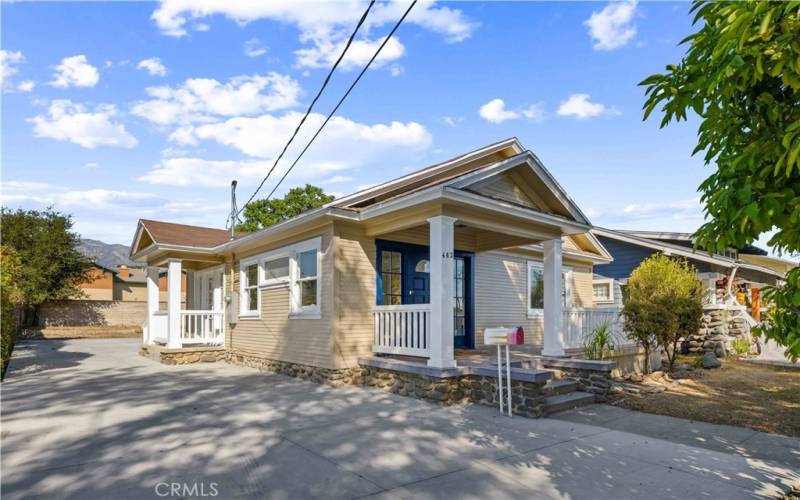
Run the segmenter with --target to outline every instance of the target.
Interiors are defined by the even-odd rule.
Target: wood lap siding
[[[261,289],[261,317],[257,319],[238,319],[237,324],[232,327],[226,342],[231,349],[270,359],[334,369],[334,358],[332,336],[333,308],[333,261],[332,230],[322,234],[322,240],[320,277],[321,319],[290,318],[290,290],[288,286]],[[239,264],[238,259],[235,268],[233,288],[234,293],[239,294]],[[299,242],[314,236],[305,235],[291,242]],[[258,253],[271,249],[266,247]]]
[[[527,299],[527,260],[536,260],[536,258],[519,257],[497,252],[482,252],[475,255],[475,347],[481,347],[484,328],[502,326],[523,326],[525,333],[525,344],[543,345],[543,318],[528,318]],[[592,277],[591,266],[565,261],[564,265],[572,268],[573,274],[572,286],[574,307],[592,307]]]
[[[471,190],[490,197],[507,201],[536,209],[540,209],[540,207],[524,193],[522,189],[514,182],[507,173],[502,173],[489,178],[483,181],[474,184],[468,187]]]
[[[335,342],[334,349],[336,353],[335,363],[340,367],[355,366],[359,357],[372,355],[374,328],[372,313],[376,300],[375,239],[365,235],[360,228],[337,224],[334,242],[335,264],[334,284],[335,308]]]

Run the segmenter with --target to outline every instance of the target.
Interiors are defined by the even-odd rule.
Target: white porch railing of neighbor
[[[224,343],[224,324],[223,311],[201,310],[181,310],[181,340],[182,344],[203,344],[220,345]]]
[[[168,339],[168,313],[165,311],[158,311],[152,315],[148,322],[148,326],[150,338],[154,342],[166,344]]]
[[[572,308],[563,310],[563,325],[565,348],[570,349],[584,348],[585,341],[600,324],[607,323],[611,331],[612,337],[617,345],[624,345],[628,343],[625,336],[619,308]]]
[[[430,304],[415,304],[413,305],[398,305],[376,306],[373,310],[375,329],[373,352],[378,353],[429,357],[430,341]]]

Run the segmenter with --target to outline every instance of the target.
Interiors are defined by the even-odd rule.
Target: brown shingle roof
[[[217,246],[230,240],[231,235],[230,230],[203,227],[149,220],[141,219],[140,222],[157,244],[161,244],[182,245],[196,247],[204,247],[208,248]],[[236,233],[235,237],[241,237],[244,233]]]

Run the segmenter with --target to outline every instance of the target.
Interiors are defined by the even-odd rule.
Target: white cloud
[[[225,84],[213,79],[202,78],[188,79],[177,87],[164,86],[150,87],[145,90],[153,99],[136,103],[132,108],[132,113],[160,125],[168,125],[178,123],[205,122],[212,121],[214,116],[232,116],[251,115],[263,112],[290,108],[296,105],[301,89],[298,83],[289,76],[273,73],[265,75],[239,76],[232,78]]]
[[[349,182],[353,180],[353,178],[347,176],[337,175],[330,178],[320,181],[323,184],[335,184]]]
[[[97,69],[89,63],[86,55],[78,55],[65,58],[55,67],[56,71],[53,76],[54,79],[50,82],[50,86],[65,88],[72,86],[85,87],[94,87],[99,80],[99,73]]]
[[[535,122],[540,123],[545,120],[546,114],[541,104],[534,104],[526,108],[521,111],[522,115],[531,120]]]
[[[393,64],[390,68],[390,73],[392,77],[396,77],[401,75],[405,72],[404,67],[398,64]]]
[[[251,38],[245,42],[244,52],[246,56],[253,58],[258,57],[267,53],[268,49],[258,38]]]
[[[464,118],[460,117],[444,116],[443,119],[444,123],[450,126],[455,126],[460,123],[464,122]]]
[[[47,116],[39,115],[27,120],[34,125],[33,132],[36,137],[52,138],[61,141],[69,141],[89,149],[99,146],[112,146],[130,148],[137,145],[137,139],[127,132],[123,125],[112,120],[118,113],[114,105],[98,105],[92,110],[88,110],[84,105],[74,104],[69,100],[55,100],[50,103]]]
[[[609,3],[605,8],[598,12],[593,12],[590,18],[583,23],[589,28],[589,34],[593,41],[593,49],[598,50],[614,50],[627,44],[637,34],[636,26],[631,24],[636,12],[637,0]]]
[[[617,115],[621,113],[615,108],[604,105],[605,104],[591,102],[589,94],[580,93],[570,95],[568,99],[561,102],[557,112],[561,116],[574,117],[580,119],[586,119],[596,117],[603,115]]]
[[[479,110],[479,115],[486,120],[492,123],[501,123],[505,121],[519,118],[520,114],[514,111],[505,109],[505,104],[503,100],[499,98],[495,98],[482,106]]]
[[[261,19],[267,19],[296,26],[300,32],[300,41],[311,45],[296,52],[300,67],[317,67],[332,58],[331,54],[336,54],[366,8],[366,1],[334,2],[315,2],[311,8],[298,8],[296,2],[289,0],[216,2],[205,0],[163,0],[151,17],[164,34],[172,36],[183,36],[187,34],[187,22],[216,15],[222,15],[242,25]],[[432,1],[420,2],[411,12],[405,22],[442,34],[447,42],[461,42],[470,36],[479,24],[467,18],[460,10],[438,6]],[[373,28],[395,23],[407,8],[407,4],[402,2],[376,3],[360,32],[367,33]],[[405,50],[400,42],[393,39],[387,44],[376,63],[382,64],[402,56]],[[371,40],[359,40],[360,47],[350,47],[357,51],[353,60],[364,60],[364,54],[368,49],[376,47],[379,41]],[[350,60],[345,67],[353,69],[357,65]]]
[[[164,158],[139,180],[156,184],[220,186],[228,185],[231,179],[237,179],[244,183],[258,180],[270,169],[275,158],[303,115],[297,112],[289,112],[281,116],[265,115],[257,117],[240,117],[217,123],[200,125],[189,131],[198,140],[210,140],[233,148],[255,159],[236,161],[222,161],[183,157]],[[365,125],[342,117],[334,117],[288,178],[287,185],[299,180],[306,181],[325,179],[329,182],[346,182],[343,171],[380,163],[385,165],[387,157],[393,160],[415,158],[430,146],[432,139],[427,130],[416,122]],[[324,119],[324,115],[312,113],[294,143],[273,175],[275,180],[279,178]]]
[[[88,162],[83,165],[83,168],[88,170],[92,170],[96,169],[100,167],[100,164],[96,162]]]
[[[674,201],[659,202],[657,203],[629,204],[623,208],[622,213],[625,217],[638,219],[645,218],[651,218],[667,216],[675,218],[682,218],[688,215],[692,217],[696,217],[701,213],[702,207],[699,197],[694,198]]]
[[[137,65],[137,69],[141,69],[145,70],[152,76],[166,76],[167,70],[158,57],[153,57],[140,61]]]
[[[342,39],[335,41],[327,35],[323,37],[317,37],[313,47],[295,50],[298,67],[319,68],[330,68],[340,55],[347,40]],[[364,67],[386,38],[373,40],[354,40],[341,62],[339,67],[345,70]],[[391,61],[398,59],[404,55],[405,47],[396,37],[392,37],[386,44],[370,67],[378,68]]]
[[[52,205],[58,208],[72,208],[97,210],[146,208],[164,202],[151,193],[147,193],[102,189],[79,190],[66,188],[62,186],[39,182],[17,181],[3,181],[2,186],[2,200],[4,204],[10,204],[21,205],[30,204],[46,206]]]
[[[0,49],[0,86],[5,89],[10,78],[18,72],[17,65],[24,61],[24,55],[19,51],[13,51],[15,52]]]
[[[17,90],[21,92],[29,92],[33,90],[35,86],[35,82],[30,80],[20,82],[17,86]]]

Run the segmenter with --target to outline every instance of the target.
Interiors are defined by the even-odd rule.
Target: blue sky
[[[82,236],[129,244],[139,217],[219,227],[225,224],[230,179],[239,179],[239,200],[248,198],[309,102],[366,4],[358,1],[298,6],[297,2],[219,2],[211,8],[202,0],[168,0],[163,3],[2,3],[2,193],[5,206],[35,208],[49,205],[73,215]],[[420,3],[342,108],[278,192],[310,181],[339,196],[512,135],[534,151],[596,225],[647,230],[692,231],[703,221],[695,189],[710,170],[692,156],[697,120],[659,131],[657,121],[641,122],[643,91],[636,83],[680,58],[683,51],[676,43],[692,30],[687,3],[441,3]],[[327,113],[408,4],[377,4],[355,46],[315,110]],[[323,118],[317,114],[307,124],[315,125]]]

